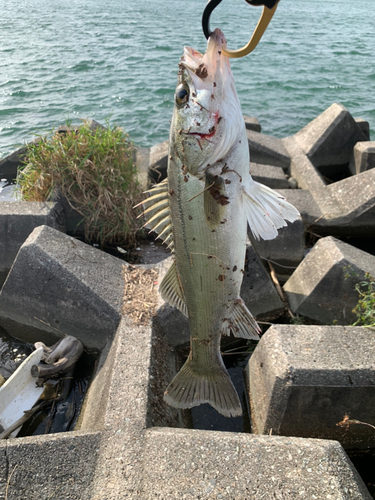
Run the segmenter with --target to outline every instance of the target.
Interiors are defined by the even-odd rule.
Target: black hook
[[[222,0],[209,0],[204,10],[202,18],[202,26],[204,34],[207,40],[211,36],[212,32],[209,24],[210,17],[214,9],[220,4]],[[244,0],[249,4],[254,6],[258,6],[262,5],[270,9],[274,8],[276,4],[277,4],[279,0]]]
[[[255,6],[259,6],[261,5],[265,6],[270,9],[272,9],[276,4],[279,0],[244,0],[251,5]]]
[[[204,34],[207,40],[210,36],[211,36],[212,32],[210,29],[209,22],[211,14],[216,7],[220,4],[222,0],[209,0],[204,10],[202,18],[202,26]]]

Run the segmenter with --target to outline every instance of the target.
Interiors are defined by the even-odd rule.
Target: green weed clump
[[[132,147],[126,134],[116,126],[99,127],[92,130],[87,122],[77,129],[68,128],[64,133],[56,131],[48,136],[40,136],[39,140],[29,145],[24,169],[20,173],[18,181],[22,198],[27,201],[45,201],[51,198],[53,193],[60,193],[65,196],[72,208],[83,216],[85,223],[85,237],[88,242],[96,241],[102,245],[114,243],[121,245],[131,246],[136,243],[136,234],[139,227],[135,214],[132,208],[140,199],[140,188],[138,184],[136,168],[132,160]]]
[[[353,325],[354,326],[358,326],[375,327],[375,281],[373,277],[367,272],[364,280],[358,283],[355,287],[359,295],[359,300],[356,306],[353,310],[357,317],[357,319]]]

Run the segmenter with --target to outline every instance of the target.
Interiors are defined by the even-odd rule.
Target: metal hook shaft
[[[263,11],[260,19],[248,44],[240,49],[235,50],[223,49],[222,51],[225,56],[232,58],[240,58],[250,53],[256,48],[275,12],[279,2],[279,0],[247,0],[245,1],[252,5],[263,5]],[[205,7],[202,18],[202,26],[204,34],[207,39],[211,36],[212,32],[209,23],[210,17],[214,9],[219,5],[222,0],[210,0]]]

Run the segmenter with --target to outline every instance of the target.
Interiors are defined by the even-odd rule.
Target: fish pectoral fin
[[[235,337],[240,338],[256,340],[259,340],[259,334],[261,331],[256,321],[241,298],[237,298],[233,303],[231,313],[229,317],[223,319],[223,328],[222,333],[229,336],[231,332]]]
[[[173,407],[186,409],[206,403],[210,404],[214,408],[221,414],[227,417],[234,417],[242,415],[242,407],[238,395],[229,375],[220,357],[213,361],[212,365],[205,365],[203,371],[201,366],[188,357],[185,364],[166,389],[164,396],[165,402]]]
[[[275,238],[278,233],[278,229],[287,225],[286,221],[293,222],[300,217],[298,210],[292,205],[286,201],[284,197],[270,188],[260,183],[253,181],[250,177],[251,183],[243,187],[243,201],[246,217],[250,228],[255,238],[257,239],[261,238],[265,240],[269,240]]]
[[[204,202],[204,210],[207,223],[211,229],[217,226],[223,219],[226,211],[225,206],[230,203],[226,193],[225,182],[223,178],[217,175],[214,175],[207,171],[205,179]]]
[[[159,291],[163,299],[168,302],[171,306],[175,307],[181,311],[188,318],[188,313],[187,308],[185,303],[184,294],[177,270],[175,261],[174,261],[163,279],[159,289]]]

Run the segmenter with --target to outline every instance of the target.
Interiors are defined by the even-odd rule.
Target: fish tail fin
[[[220,413],[226,417],[234,417],[242,415],[242,407],[237,392],[223,363],[220,356],[212,366],[205,366],[203,370],[189,357],[180,371],[174,378],[166,390],[164,396],[164,400],[172,407],[184,409],[193,407],[201,404],[208,403]]]
[[[300,217],[298,210],[292,205],[286,201],[284,197],[270,188],[260,183],[256,182],[251,179],[251,183],[243,187],[243,199],[244,207],[249,226],[255,238],[257,239],[261,238],[265,240],[269,240],[275,238],[278,233],[278,229],[287,225],[286,221],[293,222]]]

